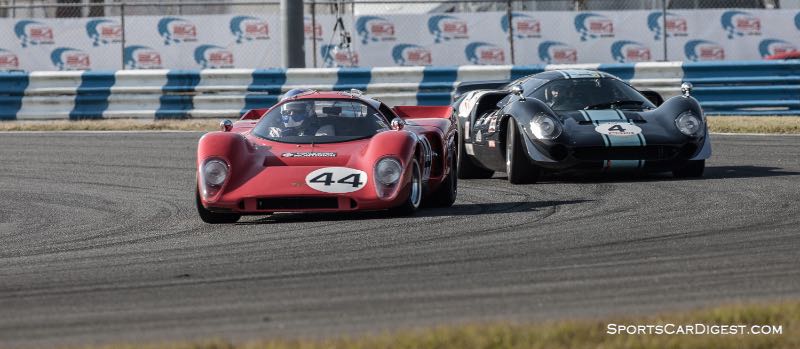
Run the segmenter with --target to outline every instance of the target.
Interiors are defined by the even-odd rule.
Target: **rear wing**
[[[487,81],[483,81],[461,82],[456,85],[453,95],[453,101],[457,100],[464,94],[471,91],[485,89],[498,89],[502,87],[510,82],[509,80],[491,80]]]
[[[397,106],[391,109],[402,119],[431,118],[442,118],[447,119],[451,117],[454,111],[452,107],[448,106]]]

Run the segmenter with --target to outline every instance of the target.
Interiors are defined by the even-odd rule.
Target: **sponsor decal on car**
[[[324,67],[357,67],[359,63],[359,57],[358,53],[349,49],[343,49],[338,47],[338,45],[323,45],[320,50],[320,53],[322,57]]]
[[[270,39],[269,26],[267,22],[263,19],[249,16],[234,16],[229,23],[231,33],[236,39],[236,43],[241,43],[245,41],[262,40],[266,40]]]
[[[592,39],[614,37],[614,24],[612,20],[606,16],[594,13],[582,13],[577,15],[576,16],[574,22],[576,31],[580,34],[580,40],[585,41]]]
[[[86,53],[77,49],[65,47],[61,47],[53,50],[50,56],[53,66],[60,70],[87,70],[91,69],[90,56]]]
[[[508,16],[502,16],[501,21],[501,27],[504,33],[508,33],[509,29],[512,29],[514,37],[519,39],[532,38],[541,38],[541,22],[526,14],[518,13],[512,13],[511,19],[511,23],[514,26],[510,26]]]
[[[125,47],[124,54],[124,61],[126,69],[163,69],[163,62],[160,53],[149,47],[140,45],[134,45]]]
[[[427,66],[432,65],[433,61],[432,56],[432,52],[428,49],[419,45],[409,44],[398,44],[392,48],[392,57],[395,63],[400,66]]]
[[[234,66],[234,57],[232,52],[222,47],[214,45],[201,45],[196,48],[194,52],[194,58],[197,64],[201,66],[204,69],[233,68]]]
[[[14,53],[8,50],[0,49],[0,70],[8,71],[11,70],[19,70],[20,65],[18,56]]]
[[[323,40],[323,30],[321,24],[318,22],[314,23],[314,22],[310,16],[304,16],[304,34],[306,40],[311,40],[315,38],[318,42]]]
[[[471,64],[482,65],[500,65],[505,64],[505,53],[503,49],[495,45],[483,42],[474,42],[466,45],[465,52],[466,58]]]
[[[360,190],[367,184],[368,178],[367,173],[363,171],[351,168],[343,167],[326,167],[310,172],[305,178],[306,184],[313,189],[321,192],[338,194],[354,192]]]
[[[92,40],[92,45],[96,47],[101,45],[105,45],[115,43],[120,43],[122,40],[122,26],[117,21],[106,19],[95,19],[87,22],[86,27],[87,36]]]
[[[338,153],[332,152],[285,152],[287,153],[282,153],[281,157],[292,158],[298,158],[298,157],[302,158],[311,157],[336,157]]]
[[[576,63],[578,59],[577,49],[562,42],[552,41],[545,41],[540,43],[538,47],[539,58],[542,62],[550,64],[563,64]]]
[[[798,51],[798,48],[792,44],[782,40],[778,39],[765,39],[760,42],[758,46],[761,57],[766,57],[772,55],[781,54],[789,52],[793,52]]]
[[[450,15],[434,15],[428,19],[428,29],[430,34],[434,36],[434,42],[439,43],[445,41],[460,39],[469,39],[468,26],[466,21],[464,21],[457,17]]]
[[[688,36],[688,21],[683,17],[667,11],[666,18],[666,37],[683,37]],[[661,40],[661,37],[664,23],[662,23],[662,17],[663,15],[661,11],[649,13],[647,20],[648,28],[654,35],[654,40]]]
[[[733,10],[731,11],[727,11],[722,14],[721,19],[722,28],[727,32],[729,40],[737,36],[754,35],[761,35],[761,19],[751,13],[737,10]]]
[[[706,40],[692,40],[685,43],[684,50],[686,59],[693,61],[702,61],[725,60],[725,51],[722,46],[714,42]]]
[[[361,38],[361,42],[366,45],[370,42],[388,41],[392,41],[396,40],[395,26],[394,23],[383,17],[373,16],[360,16],[356,21],[356,27],[357,33]]]
[[[54,44],[54,33],[52,27],[37,21],[29,20],[19,20],[14,27],[15,34],[20,41],[21,46],[24,48],[31,46],[42,45],[49,45]]]
[[[611,51],[612,57],[615,61],[620,63],[641,62],[651,61],[651,53],[650,48],[641,43],[627,40],[615,41],[611,46]]]
[[[157,27],[159,34],[164,40],[164,45],[178,44],[184,42],[192,42],[197,41],[197,30],[194,24],[184,19],[173,17],[166,17],[159,20]]]

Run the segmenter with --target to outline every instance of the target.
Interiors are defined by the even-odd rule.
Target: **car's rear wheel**
[[[398,206],[391,209],[391,212],[396,215],[411,215],[416,212],[420,205],[422,200],[423,189],[421,172],[419,164],[417,160],[413,159],[410,167],[411,175],[411,180],[409,184],[409,193],[403,203]]]
[[[512,117],[507,121],[506,144],[506,170],[508,177],[508,181],[514,184],[519,184],[534,183],[538,180],[541,170],[533,164],[531,162],[524,148],[522,136],[520,135],[516,121]]]
[[[451,167],[450,172],[440,185],[438,189],[430,196],[430,200],[431,206],[438,207],[448,207],[452,206],[456,199],[457,193],[457,187],[458,155],[453,155],[451,162]]]
[[[695,178],[702,177],[705,167],[705,160],[690,160],[687,164],[682,167],[673,170],[674,177],[679,178]]]
[[[466,151],[463,136],[467,130],[463,130],[458,136],[458,148],[457,177],[463,179],[481,179],[492,178],[494,171],[483,168],[473,163]]]
[[[202,221],[209,224],[228,224],[237,222],[241,217],[241,215],[232,213],[218,213],[207,210],[202,204],[200,197],[199,191],[196,190],[196,205],[198,213]]]

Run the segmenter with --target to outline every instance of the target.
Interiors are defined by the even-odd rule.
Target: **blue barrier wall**
[[[445,105],[450,103],[453,88],[459,81],[509,80],[551,69],[596,69],[616,75],[637,87],[656,90],[668,97],[677,93],[680,82],[691,81],[695,87],[693,94],[701,103],[708,115],[800,115],[800,63],[788,61],[755,61],[750,62],[715,62],[683,63],[677,62],[621,64],[506,66],[416,67],[385,68],[299,69],[170,71],[62,72],[0,73],[0,119],[74,119],[120,117],[171,118],[204,117],[233,117],[248,109],[274,105],[281,93],[293,88],[302,87],[339,90],[360,89],[391,104]]]

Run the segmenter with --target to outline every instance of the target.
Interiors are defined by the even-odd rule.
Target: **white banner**
[[[306,66],[329,67],[420,66],[495,65],[512,63],[508,29],[513,31],[514,63],[518,65],[572,63],[629,63],[664,59],[661,11],[599,11],[595,12],[514,12],[510,24],[505,12],[367,15],[343,18],[342,23],[353,38],[350,46],[341,45],[340,31],[333,32],[337,19],[329,15],[317,15],[315,27],[309,15],[305,19]],[[122,50],[122,28],[118,18],[46,19],[0,19],[0,70],[88,70],[152,69],[276,68],[281,66],[281,41],[278,17],[274,15],[204,15],[200,16],[126,16],[125,51]],[[757,60],[771,54],[795,50],[800,46],[800,18],[796,10],[669,10],[666,20],[669,61]],[[312,33],[316,33],[316,43],[312,39]]]

